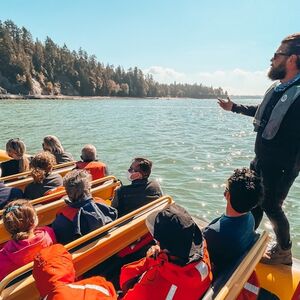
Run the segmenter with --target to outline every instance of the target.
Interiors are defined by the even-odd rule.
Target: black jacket
[[[115,196],[112,202],[112,206],[118,209],[119,217],[125,215],[130,212],[157,199],[162,196],[162,192],[159,184],[155,181],[148,181],[148,179],[138,179],[140,180],[135,180],[129,185],[124,185],[120,187],[120,188],[116,190]]]
[[[256,159],[262,167],[281,168],[292,172],[296,175],[300,169],[300,95],[291,106],[284,117],[284,118],[277,133],[273,139],[267,140],[262,137],[264,127],[259,128],[256,138],[255,145],[255,149]],[[263,119],[267,123],[276,104],[285,92],[273,92],[271,99],[267,105],[263,115]],[[232,108],[233,112],[239,113],[250,116],[254,116],[258,106],[247,106],[234,104]],[[294,83],[295,85],[300,83],[300,80]]]

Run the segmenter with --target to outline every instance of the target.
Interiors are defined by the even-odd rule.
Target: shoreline
[[[49,100],[71,100],[96,99],[100,100],[120,98],[127,99],[139,99],[158,100],[156,99],[163,100],[172,100],[189,99],[206,100],[208,99],[215,100],[218,98],[217,96],[211,97],[196,98],[178,97],[140,97],[118,96],[81,96],[59,95],[26,95],[6,94],[0,94],[0,101],[3,100],[38,100],[42,99]],[[263,96],[255,95],[230,95],[231,98],[242,99],[255,99],[260,98]],[[221,98],[226,98],[225,96]]]

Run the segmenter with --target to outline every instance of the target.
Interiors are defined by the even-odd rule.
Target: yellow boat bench
[[[146,217],[155,210],[163,208],[169,204],[173,203],[173,199],[168,196],[164,196],[118,219],[113,222],[102,227],[66,245],[66,248],[71,251],[77,276],[79,276],[90,270],[135,241],[148,232],[145,222]],[[0,294],[3,299],[11,300],[16,299],[39,299],[39,295],[34,283],[33,276],[30,274],[34,263],[30,263],[13,272],[4,278],[0,284]]]
[[[60,199],[50,203],[42,205],[37,206],[36,209],[38,215],[39,221],[39,226],[50,225],[54,220],[58,211],[66,205],[64,199]],[[97,186],[91,189],[91,194],[92,192],[93,197],[99,197],[105,200],[109,200],[113,197],[114,191],[116,187],[120,186],[120,182],[113,176],[108,176],[97,180],[93,182],[97,182]],[[11,239],[9,234],[4,227],[3,220],[0,220],[0,244],[1,244]],[[49,196],[55,197],[57,195],[53,194],[48,196],[42,197],[48,201],[49,201]],[[39,199],[35,199],[34,201]],[[100,185],[98,184],[103,183]]]
[[[258,238],[255,243],[245,256],[241,259],[231,268],[224,273],[220,275],[220,278],[214,278],[214,282],[210,288],[202,298],[204,300],[216,299],[217,300],[224,300],[222,299],[231,300],[236,299],[240,292],[252,273],[259,262],[266,249],[268,241],[268,234],[264,231]]]
[[[61,198],[66,195],[66,191],[64,189],[54,193],[53,193],[49,195],[37,198],[32,200],[28,200],[32,205],[36,205],[46,203],[44,202],[49,202],[60,199]],[[100,185],[105,184],[103,185],[110,183],[112,180],[116,185],[116,187],[120,185],[120,183],[117,179],[116,177],[110,175],[93,181],[91,183],[92,188],[96,187]],[[106,194],[101,194],[103,195],[102,199],[109,199],[111,196],[111,190],[103,190],[103,193],[106,191],[108,193]],[[0,218],[3,214],[4,210],[0,210]],[[112,185],[111,188],[113,189]]]
[[[19,188],[24,191],[25,187],[30,183],[34,181],[33,180],[30,170],[25,172],[16,174],[4,177],[1,177],[0,180],[6,182],[6,186],[11,187]],[[53,173],[58,174],[59,174],[63,177],[75,167],[75,162],[68,162],[61,164],[55,165],[53,169]]]

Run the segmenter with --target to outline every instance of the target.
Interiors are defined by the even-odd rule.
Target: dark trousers
[[[277,242],[283,249],[287,249],[291,247],[290,234],[290,228],[288,220],[282,208],[283,203],[295,179],[298,175],[298,173],[290,171],[274,165],[263,166],[254,160],[251,164],[251,169],[254,169],[261,177],[264,190],[264,196],[261,204],[252,210],[252,213],[255,219],[255,230],[259,225],[263,216],[264,211],[272,224],[276,236]]]

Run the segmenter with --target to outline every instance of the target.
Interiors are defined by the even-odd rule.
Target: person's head
[[[261,200],[263,191],[261,179],[255,172],[247,168],[241,169],[236,169],[232,175],[228,178],[227,182],[227,186],[225,190],[224,195],[230,203],[232,208],[237,212],[242,214],[248,212],[255,207],[256,207]]]
[[[147,178],[150,176],[152,167],[152,161],[149,160],[145,158],[136,157],[138,158],[134,158],[128,170],[128,179],[133,181],[134,180]]]
[[[13,240],[17,241],[27,239],[32,233],[38,224],[38,218],[36,212],[30,202],[26,200],[21,199],[10,202],[6,205],[4,209],[3,216],[3,221],[5,228],[10,234]]]
[[[46,297],[51,291],[54,291],[57,287],[75,282],[75,271],[72,259],[72,255],[67,251],[63,245],[59,244],[55,244],[43,249],[38,253],[34,259],[33,272],[32,272],[35,282],[37,288],[42,298]]]
[[[20,160],[21,164],[20,168],[22,172],[23,171],[27,171],[29,168],[29,162],[26,156],[25,155],[26,151],[26,147],[24,142],[18,138],[14,138],[9,140],[8,141],[6,144],[6,151],[8,155],[9,156],[14,159],[19,160]]]
[[[14,138],[9,140],[8,141],[6,144],[6,151],[9,156],[14,159],[21,159],[25,153],[26,152],[26,148],[25,143],[18,138]]]
[[[42,145],[44,151],[48,151],[52,153],[61,154],[64,152],[64,149],[61,143],[57,137],[52,135],[49,135],[44,137]]]
[[[95,161],[96,159],[97,153],[96,148],[95,146],[91,144],[88,144],[84,146],[81,151],[81,158],[84,162],[88,162]]]
[[[85,170],[74,170],[65,175],[65,176],[63,180],[63,184],[66,190],[69,200],[74,203],[85,199],[91,195],[90,193],[91,185],[91,175]]]
[[[203,254],[202,251],[202,234],[200,229],[186,210],[182,207],[176,204],[172,204],[162,210],[154,212],[147,217],[146,222],[149,231],[155,240],[159,242],[160,248],[171,255],[180,259],[184,264],[201,258]]]
[[[51,172],[53,168],[53,167],[56,163],[56,161],[55,157],[51,153],[47,151],[43,151],[35,155],[32,159],[30,163],[31,173],[33,178],[35,182],[40,183],[44,180],[46,176],[48,176]]]
[[[268,77],[272,80],[280,80],[284,79],[290,71],[292,75],[296,75],[300,70],[300,33],[296,33],[286,37],[282,40],[281,44],[275,53],[271,60],[272,64],[268,74]]]

